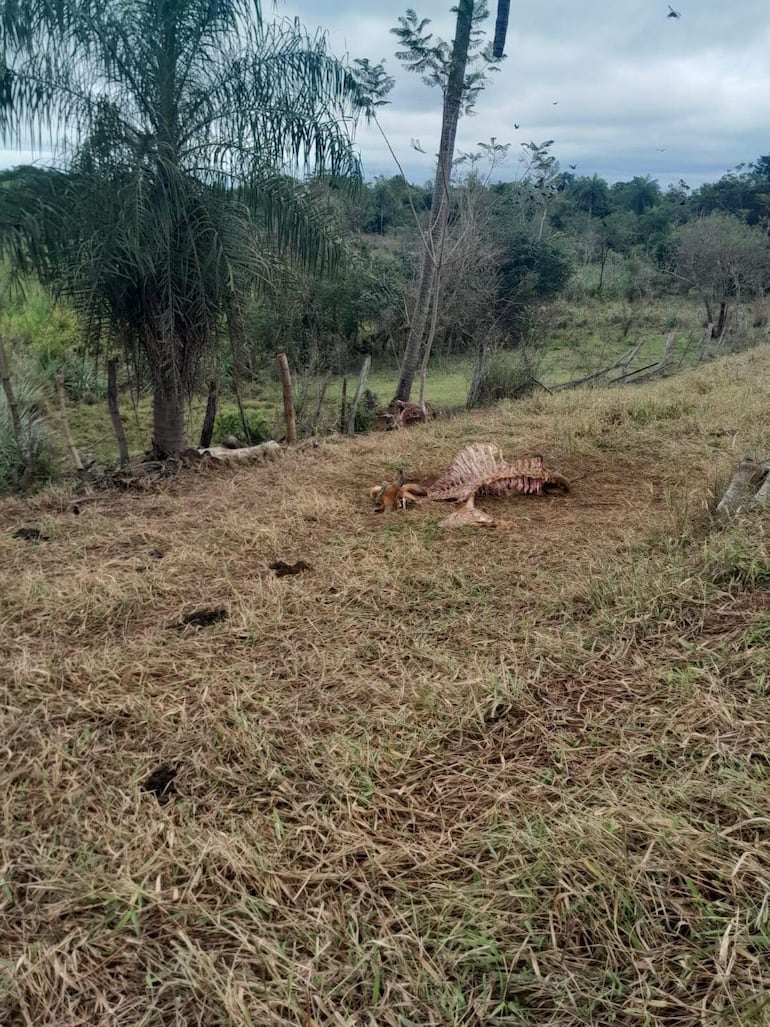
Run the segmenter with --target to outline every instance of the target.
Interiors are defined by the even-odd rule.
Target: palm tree
[[[595,174],[591,177],[581,177],[572,182],[569,190],[570,194],[574,199],[579,209],[589,214],[600,218],[606,215],[609,209],[609,188],[605,180]]]
[[[631,181],[620,186],[625,206],[639,217],[648,209],[654,206],[659,202],[661,197],[659,184],[648,176],[635,176]]]
[[[26,144],[30,138],[54,146],[61,174],[49,178],[30,211],[25,258],[42,279],[75,301],[90,332],[120,343],[147,361],[153,384],[153,446],[158,454],[176,454],[184,448],[184,400],[196,382],[202,359],[222,335],[236,344],[242,331],[242,302],[251,287],[267,278],[281,247],[312,263],[329,259],[335,247],[308,192],[293,176],[297,171],[347,177],[360,174],[349,136],[354,119],[369,108],[365,92],[350,69],[327,54],[324,37],[308,35],[296,22],[263,23],[259,0],[21,0],[0,0],[1,75],[0,138]],[[18,223],[9,249],[20,255]]]

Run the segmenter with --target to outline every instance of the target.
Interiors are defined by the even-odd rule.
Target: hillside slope
[[[770,560],[766,515],[753,514],[717,531],[708,506],[743,454],[770,455],[770,346],[660,384],[627,391],[561,394],[396,433],[359,438],[249,469],[187,473],[152,494],[100,496],[75,518],[61,492],[0,503],[0,672],[3,676],[0,871],[0,1022],[12,1025],[318,1025],[768,1024],[770,975]],[[436,527],[447,507],[429,503],[401,515],[373,515],[367,489],[405,464],[411,479],[436,475],[469,441],[495,441],[511,456],[536,451],[575,483],[570,496],[483,501],[515,527],[447,532]],[[227,617],[207,627],[179,627],[183,617],[201,607],[222,608]],[[175,768],[172,793],[159,799],[146,779],[163,764]],[[278,579],[268,566],[275,559],[307,561],[309,570]],[[49,539],[31,543],[11,537],[20,525],[36,525]]]

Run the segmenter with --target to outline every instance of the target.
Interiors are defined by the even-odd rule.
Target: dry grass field
[[[709,509],[740,457],[770,455],[770,347],[764,347],[637,390],[562,393],[405,431],[335,443],[248,469],[188,471],[148,493],[99,495],[74,516],[66,489],[0,503],[0,774],[0,1024],[16,1027],[373,1027],[770,1024],[770,557],[767,515],[751,514],[720,530]],[[367,489],[404,465],[412,479],[435,475],[470,441],[495,441],[509,457],[536,451],[575,483],[571,495],[483,501],[513,524],[495,529],[440,530],[447,508],[430,502],[404,514],[373,515]],[[303,573],[278,578],[268,565],[277,559],[308,562]],[[182,625],[199,608],[220,609],[219,620],[206,626]],[[19,526],[40,529],[40,541],[12,537]]]

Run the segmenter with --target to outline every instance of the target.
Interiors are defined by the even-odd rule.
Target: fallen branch
[[[610,381],[608,384],[613,385],[627,380],[641,374],[645,371],[658,368],[660,366],[657,361],[624,374]]]
[[[582,385],[589,384],[603,377],[612,371],[627,364],[638,347],[632,348],[611,364],[589,375],[583,377],[563,384],[556,387],[554,391],[561,391],[576,388]]]
[[[215,446],[189,451],[196,454],[203,459],[208,459],[223,463],[247,463],[267,459],[274,459],[282,449],[278,442],[272,440],[258,445],[232,449],[222,446]]]
[[[640,340],[628,353],[626,358],[621,366],[622,370],[621,378],[628,374],[632,363],[642,346],[643,340]]]
[[[543,389],[548,393],[552,395],[554,394],[554,390],[551,388],[545,385],[542,381],[532,375],[530,380]]]

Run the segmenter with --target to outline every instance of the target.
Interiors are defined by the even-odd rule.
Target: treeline
[[[764,156],[694,190],[682,181],[664,190],[652,178],[640,176],[610,185],[598,175],[584,176],[560,169],[546,144],[525,146],[526,163],[517,182],[492,181],[500,147],[485,147],[458,160],[451,190],[450,228],[442,263],[433,352],[444,356],[520,346],[538,331],[547,302],[566,292],[572,300],[593,297],[639,302],[672,293],[693,294],[702,305],[704,320],[722,332],[732,302],[762,295],[770,281],[770,156]],[[398,175],[357,185],[331,178],[307,181],[304,187],[327,232],[337,240],[336,259],[308,268],[272,253],[273,273],[245,303],[242,342],[237,348],[224,344],[216,358],[222,382],[253,379],[273,363],[276,351],[285,350],[297,371],[343,373],[356,367],[365,353],[397,363],[408,328],[423,230],[432,204],[431,186],[410,184]],[[0,190],[22,190],[43,172],[21,169],[0,175]]]
[[[770,282],[770,156],[764,156],[694,190],[682,181],[664,190],[654,179],[640,176],[610,185],[603,178],[561,171],[549,151],[550,143],[526,146],[527,163],[518,182],[495,182],[484,165],[490,148],[459,161],[453,186],[449,237],[443,258],[434,353],[447,355],[476,350],[479,344],[509,348],[531,339],[544,304],[566,291],[575,301],[588,296],[637,302],[669,293],[692,294],[703,307],[704,322],[713,322],[715,333],[722,330],[731,302],[760,296]],[[375,179],[353,192],[334,181],[316,181],[307,187],[326,204],[345,242],[345,254],[331,273],[308,274],[286,265],[279,287],[252,304],[249,321],[250,359],[257,361],[277,347],[287,349],[298,367],[343,371],[366,353],[398,359],[408,326],[421,238],[432,203],[431,186],[407,184],[401,176]]]
[[[733,215],[749,225],[770,230],[770,158],[768,154],[728,172],[717,181],[692,189],[684,180],[663,190],[657,181],[647,176],[636,176],[629,181],[610,184],[598,175],[584,176],[557,170],[544,180],[528,174],[520,182],[497,182],[489,186],[491,192],[514,203],[527,204],[533,202],[539,191],[550,197],[549,222],[554,229],[578,233],[586,226],[585,216],[608,226],[614,247],[624,250],[631,244],[664,243],[672,228],[695,218],[716,212]],[[365,233],[384,235],[396,229],[410,227],[413,222],[412,208],[421,211],[430,210],[432,198],[430,186],[408,186],[401,176],[377,178],[366,186],[364,199],[355,207],[357,229]]]

